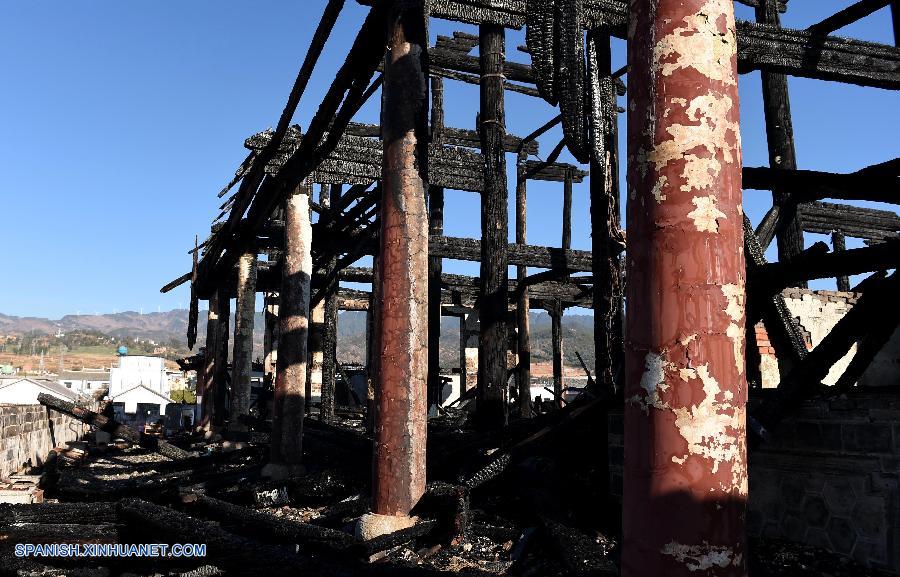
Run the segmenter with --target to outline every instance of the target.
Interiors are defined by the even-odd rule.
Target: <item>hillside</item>
[[[134,311],[100,315],[68,315],[56,320],[34,317],[18,317],[0,314],[0,338],[4,335],[14,337],[0,342],[0,353],[30,354],[34,342],[36,355],[42,350],[54,356],[62,343],[68,351],[112,355],[118,345],[124,344],[138,353],[152,354],[153,348],[166,347],[164,355],[170,358],[187,355],[186,336],[189,312],[183,308],[170,311],[140,314]],[[577,365],[576,351],[580,352],[589,367],[593,362],[592,316],[569,314],[563,319],[565,363],[569,365]],[[347,312],[340,313],[338,352],[340,362],[363,363],[365,354],[365,312]],[[549,362],[551,355],[551,326],[549,314],[532,312],[531,316],[533,359],[535,363]],[[448,368],[458,366],[459,324],[455,318],[446,317],[442,319],[441,365]],[[263,313],[257,312],[254,335],[255,357],[262,354],[263,330]],[[204,346],[206,331],[206,315],[201,311],[198,329],[198,346]],[[59,333],[65,334],[61,339],[54,336]]]

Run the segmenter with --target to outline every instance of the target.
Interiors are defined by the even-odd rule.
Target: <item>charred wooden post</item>
[[[530,305],[529,292],[527,286],[519,294],[516,305],[517,339],[516,338],[518,360],[516,378],[518,389],[518,402],[520,416],[524,418],[532,417],[531,388],[530,324]],[[524,152],[519,152],[517,160],[516,207],[516,244],[527,244],[527,182],[525,164],[528,155]],[[518,265],[517,270],[517,282],[522,283],[528,274],[526,266]]]
[[[441,289],[442,258],[431,255],[429,259],[429,278],[428,327],[429,335],[428,348],[429,352],[428,395],[429,408],[434,404],[440,405],[442,401],[442,383],[440,373],[441,300],[442,288]],[[431,143],[442,147],[444,139],[444,112],[443,79],[439,77],[431,77],[431,86],[432,111],[431,118]],[[444,191],[442,187],[430,186],[428,204],[429,212],[429,235],[443,235],[444,203]]]
[[[893,28],[894,35],[895,41],[895,46],[900,47],[900,0],[891,0],[891,9]]]
[[[382,172],[383,199],[381,209],[379,346],[381,357],[376,394],[375,450],[373,484],[373,514],[362,517],[358,526],[360,537],[369,538],[411,526],[416,522],[409,514],[425,490],[425,460],[427,416],[428,330],[428,214],[425,204],[428,138],[427,123],[427,18],[424,1],[393,1],[388,24],[388,49],[385,55],[382,112],[382,134],[384,145]]]
[[[795,170],[797,167],[787,75],[763,70],[761,72],[765,121],[770,163],[770,167]],[[778,210],[776,233],[779,261],[800,253],[804,247],[803,230],[797,214],[797,204],[791,198],[790,192],[779,186],[773,189],[773,202]],[[780,21],[776,0],[760,0],[756,9],[757,22],[780,26]],[[806,287],[805,282],[797,286]]]
[[[286,478],[301,473],[303,422],[305,416],[309,330],[309,308],[311,295],[312,259],[312,231],[309,213],[310,187],[302,183],[285,202],[284,250],[279,321],[279,335],[280,353],[277,359],[271,435],[271,458],[263,474],[275,478]]]
[[[442,384],[440,372],[441,301],[442,287],[441,289],[442,258],[437,256],[429,256],[428,334],[428,352],[429,356],[428,367],[428,386],[429,396],[428,403],[429,407],[435,404],[440,405],[442,401]],[[444,188],[431,186],[429,196],[429,229],[430,235],[443,235]]]
[[[745,426],[744,324],[745,268],[742,250],[741,169],[734,10],[732,0],[682,1],[660,0],[629,3],[629,168],[626,377],[622,576],[631,577],[652,575],[689,576],[700,570],[708,576],[746,576],[744,520],[747,485]]]
[[[247,427],[240,417],[249,415],[252,366],[253,336],[256,296],[256,283],[258,258],[255,250],[241,255],[238,265],[237,292],[235,310],[234,341],[232,360],[233,365],[232,374],[230,406],[228,425],[229,431],[246,431]]]
[[[572,206],[573,184],[571,171],[567,169],[565,173],[563,192],[562,234],[561,245],[564,250],[571,250],[572,224]]]
[[[616,368],[620,366],[623,358],[622,309],[622,264],[619,256],[624,245],[624,236],[620,226],[619,180],[618,167],[618,118],[615,83],[612,77],[610,39],[596,30],[588,34],[589,71],[591,83],[591,115],[592,149],[590,169],[591,227],[592,253],[595,365],[595,378],[601,389],[610,392],[614,391]]]
[[[338,288],[339,284],[334,273],[337,266],[337,257],[333,254],[324,267],[328,278],[335,278],[329,284],[326,290],[322,346],[323,352],[321,399],[319,419],[328,423],[334,419],[335,401],[335,391],[337,371],[336,345],[337,341],[338,306]],[[334,183],[330,188],[330,207],[338,207],[343,186]]]
[[[228,404],[228,383],[230,379],[228,368],[231,301],[228,290],[220,288],[216,291],[217,297],[217,307],[219,312],[217,337],[215,349],[215,375],[213,381],[211,427],[224,427]]]
[[[548,311],[551,319],[552,361],[554,404],[557,408],[563,408],[562,398],[564,385],[563,364],[563,347],[562,324],[563,308],[558,300]]]
[[[199,401],[201,408],[200,426],[208,430],[212,424],[212,420],[215,409],[215,397],[217,368],[216,359],[218,355],[219,321],[219,296],[217,290],[209,297],[207,316],[207,334],[203,359],[202,376],[202,390],[198,385]]]
[[[482,153],[484,158],[484,189],[481,195],[480,333],[479,338],[477,417],[479,425],[486,428],[499,428],[505,424],[506,414],[504,395],[507,378],[507,333],[506,326],[508,275],[507,239],[508,232],[507,213],[508,196],[504,144],[505,135],[504,89],[505,32],[501,26],[493,24],[481,24],[479,31],[480,87],[480,132]]]
[[[264,377],[268,380],[274,381],[278,352],[278,334],[279,320],[280,296],[278,292],[266,292],[264,298],[265,307],[264,314],[265,329],[264,334],[264,346],[263,369]]]
[[[833,252],[842,252],[846,250],[846,243],[844,234],[839,231],[833,231],[832,236]],[[850,291],[850,286],[849,277],[846,275],[841,275],[836,278],[837,290],[846,292]]]

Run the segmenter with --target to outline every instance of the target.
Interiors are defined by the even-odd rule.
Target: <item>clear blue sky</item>
[[[4,241],[0,290],[0,313],[56,317],[63,314],[184,308],[189,300],[186,287],[161,296],[158,287],[189,269],[188,251],[196,233],[203,239],[218,207],[217,193],[246,154],[241,144],[247,135],[276,123],[325,1],[144,0],[75,2],[6,0],[0,25],[0,130],[1,134],[0,227]],[[802,168],[845,172],[898,156],[898,95],[887,91],[792,78],[791,84],[798,159]],[[349,0],[294,121],[307,124],[348,48],[367,10]],[[560,244],[561,184],[532,183],[529,190],[529,243]],[[741,77],[745,165],[767,165],[758,73]],[[478,237],[478,198],[472,193],[447,193],[446,235]],[[544,102],[511,93],[506,104],[510,132],[525,135],[556,113]],[[447,124],[472,129],[477,107],[477,88],[447,81]],[[793,1],[785,26],[805,27],[851,2]],[[842,31],[845,35],[891,44],[890,16],[884,10]],[[573,247],[590,248],[587,183],[576,187],[573,215]],[[744,200],[748,214],[757,221],[768,206],[769,194],[750,190]],[[525,42],[523,32],[508,32],[507,53],[511,60],[528,61],[515,47]],[[475,28],[463,24],[433,21],[431,35]],[[446,262],[445,271],[477,273],[477,264]],[[559,141],[559,131],[541,139],[542,157]],[[377,97],[363,110],[362,121],[377,121]],[[616,64],[624,62],[623,43],[617,43]],[[749,11],[739,7],[739,17],[752,18]]]

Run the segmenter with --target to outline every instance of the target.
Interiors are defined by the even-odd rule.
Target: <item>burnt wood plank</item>
[[[846,236],[879,241],[895,237],[900,233],[900,217],[894,212],[833,203],[811,202],[800,206],[799,212],[804,231],[821,234],[830,234],[835,231],[840,231]]]

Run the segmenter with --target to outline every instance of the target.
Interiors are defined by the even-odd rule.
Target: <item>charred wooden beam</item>
[[[444,78],[458,81],[474,85],[480,85],[480,77],[476,75],[442,68],[432,68],[431,73],[432,77]],[[504,86],[505,90],[522,94],[529,96],[536,97],[540,96],[537,90],[529,86],[511,82],[507,82]]]
[[[828,253],[827,245],[817,243],[823,250],[809,250],[789,259],[754,267],[749,276],[754,291],[759,290],[772,294],[801,281],[858,274],[895,268],[900,264],[900,240],[890,240],[873,246]]]
[[[289,123],[304,92],[323,48],[344,5],[344,0],[330,0],[324,10],[286,104],[273,135],[272,142],[252,158],[252,163],[243,174],[239,190],[234,196],[227,222],[227,233],[214,236],[207,247],[207,254],[211,258],[204,258],[198,271],[205,281],[207,276],[216,276],[211,272],[218,265],[217,261],[237,231],[238,222],[252,204],[254,196],[263,180],[265,168],[270,160],[276,153],[289,127]],[[344,83],[350,80],[339,75],[328,92],[334,102],[340,89],[341,96],[348,89]],[[316,131],[323,125],[324,114],[317,114],[312,125]],[[272,203],[266,212],[266,216],[272,212],[277,203]],[[228,254],[228,261],[232,263],[232,255]],[[203,283],[197,292],[202,292]],[[238,251],[232,250],[235,255]]]
[[[779,361],[779,369],[783,377],[806,356],[807,352],[803,336],[798,326],[796,325],[781,293],[770,296],[764,291],[757,291],[762,295],[758,295],[751,285],[747,301],[747,325],[754,327],[758,319],[762,319]],[[752,276],[757,268],[766,265],[764,251],[755,234],[748,217],[743,217],[745,255],[747,263],[747,274]]]
[[[882,241],[887,239],[896,237],[900,231],[900,217],[895,212],[833,203],[813,202],[801,206],[799,211],[804,230],[815,233],[824,234],[829,234],[834,231],[840,231],[846,236]]]
[[[483,190],[483,176],[477,168],[483,163],[480,154],[470,149],[475,143],[472,139],[474,132],[458,129],[444,128],[444,146],[433,144],[429,147],[429,164],[431,172],[431,185],[460,190],[479,192]],[[382,144],[377,138],[356,134],[346,134],[340,140],[336,149],[326,157],[311,175],[310,179],[315,182],[332,183],[370,183],[381,178],[379,170],[382,153]],[[536,179],[563,182],[567,170],[571,170],[575,182],[581,182],[587,174],[570,165],[553,163],[528,176]],[[267,171],[271,174],[277,173],[283,161],[302,146],[303,138],[298,129],[292,128],[285,139],[285,143],[280,152],[269,164]],[[268,130],[252,136],[244,143],[253,150],[265,146],[270,136]],[[504,138],[504,150],[517,152],[523,141],[515,137]],[[526,144],[524,148],[531,148],[534,144]]]
[[[743,167],[743,189],[773,190],[777,189],[790,191],[792,199],[799,203],[804,203],[829,198],[847,200],[864,200],[900,204],[900,181],[897,174],[870,172],[864,169],[855,173],[843,174],[806,170],[792,170],[781,168],[757,167]]]
[[[873,13],[889,5],[892,0],[859,0],[859,1],[813,25],[807,28],[808,31],[817,35],[828,35]]]
[[[444,144],[469,148],[480,149],[480,137],[478,131],[444,126],[441,119],[439,138],[436,138],[435,126],[432,122],[432,144]],[[509,152],[518,152],[520,148],[524,150],[531,155],[536,155],[540,152],[538,142],[524,139],[515,135],[507,134],[504,140],[504,151]],[[351,123],[344,134],[352,136],[381,137],[381,125],[369,124]],[[244,142],[254,144],[251,148],[256,149],[260,146],[256,139],[256,135]],[[432,89],[438,81],[443,85],[440,77],[431,76]]]
[[[296,544],[332,550],[345,550],[355,544],[356,540],[350,535],[342,531],[301,522],[234,504],[202,494],[189,494],[181,500],[187,505],[190,513],[218,521],[233,532],[253,539],[286,544]]]
[[[770,167],[787,170],[797,170],[797,165],[787,76],[783,73],[764,69],[761,74],[762,80],[764,112]],[[791,191],[779,185],[773,188],[773,204],[777,209],[775,227],[779,260],[783,260],[799,254],[804,248],[803,232],[797,212],[797,203],[792,198]],[[756,20],[777,29],[781,27],[774,0],[765,0],[756,9]]]
[[[112,502],[74,503],[53,503],[45,502],[32,504],[0,504],[0,518],[4,523],[65,524],[76,524],[91,525],[110,524],[116,522],[116,504]]]
[[[760,4],[765,2],[765,0],[735,0],[737,3],[752,7],[756,7],[760,6]],[[778,0],[778,11],[782,13],[786,12],[787,6],[787,0]]]
[[[900,307],[894,306],[888,306],[870,317],[864,334],[857,342],[857,349],[850,362],[835,384],[837,391],[846,392],[856,385],[866,372],[877,355],[891,339],[900,324]],[[879,284],[884,281],[876,280],[871,284]]]
[[[589,251],[574,250],[564,251],[559,248],[548,247],[533,245],[524,245],[508,244],[507,251],[509,264],[541,268],[568,269],[574,272],[589,272],[591,268],[591,255]],[[450,259],[473,261],[481,261],[481,248],[482,242],[476,239],[470,239],[444,236],[430,239],[429,249],[432,254]]]
[[[372,45],[383,45],[385,34],[384,22],[385,8],[380,2],[369,13],[349,53],[310,124],[308,138],[296,153],[283,164],[276,177],[265,179],[253,197],[240,207],[235,206],[229,216],[229,223],[246,212],[247,224],[238,231],[233,229],[225,236],[216,235],[200,266],[200,295],[204,294],[235,263],[237,258],[254,239],[258,230],[287,195],[313,171],[334,149],[345,126],[363,103],[366,90],[379,61],[378,54],[371,50]],[[333,127],[326,137],[326,128]]]
[[[124,499],[118,505],[118,516],[135,532],[152,536],[158,540],[171,543],[203,543],[207,545],[207,562],[222,567],[227,567],[230,573],[241,574],[265,574],[273,577],[295,575],[299,572],[314,574],[348,575],[354,572],[314,556],[297,554],[285,548],[238,536],[226,531],[217,523],[193,518],[172,509],[137,499]]]
[[[154,436],[146,435],[105,416],[49,394],[41,393],[37,399],[39,403],[59,412],[72,416],[80,421],[151,450],[159,453],[171,459],[184,459],[190,457],[190,453]]]
[[[900,89],[900,51],[893,47],[863,41],[814,34],[808,31],[778,28],[762,24],[737,22],[738,59],[741,72],[763,69],[790,75],[893,89]],[[432,16],[474,24],[488,23],[516,29],[523,27],[526,22],[526,0],[504,0],[498,3],[492,0],[440,0],[433,3]],[[620,39],[627,36],[627,3],[621,0],[583,0],[583,27],[588,30],[601,28],[610,31]],[[523,81],[531,75],[520,68],[515,75]],[[757,0],[747,0],[746,5],[760,7],[765,3]],[[457,65],[473,71],[471,60]],[[464,58],[455,54],[449,59],[455,63]],[[783,3],[779,2],[777,7],[783,12]],[[360,0],[364,4],[371,4],[371,0]]]
[[[738,26],[739,49],[738,56],[741,71],[762,70],[795,76],[896,90],[900,88],[900,52],[897,48],[880,44],[831,36],[821,36],[807,31],[782,28],[768,24],[740,22]]]

